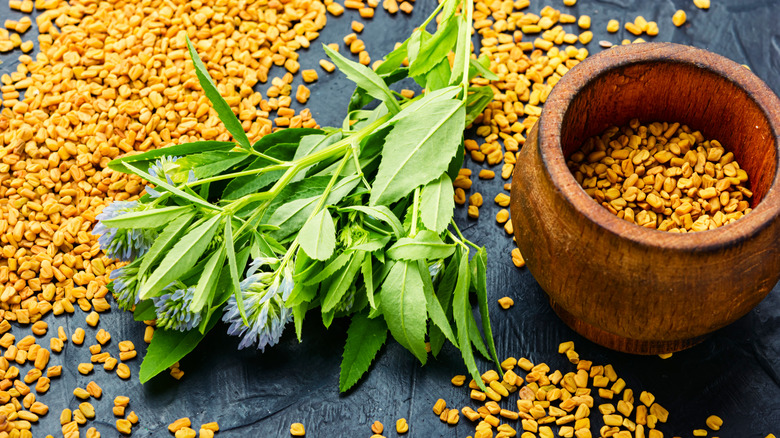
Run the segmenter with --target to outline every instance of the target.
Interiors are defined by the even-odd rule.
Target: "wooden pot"
[[[759,303],[776,284],[780,275],[780,189],[777,174],[780,162],[780,100],[761,80],[744,67],[721,56],[696,48],[668,43],[643,43],[612,48],[589,58],[568,72],[553,89],[516,162],[511,191],[511,212],[516,242],[532,274],[549,296],[554,309],[565,322],[586,338],[617,351],[655,355],[684,349],[700,341],[706,335],[740,318]],[[753,193],[752,212],[736,222],[714,230],[684,234],[675,234],[644,228],[615,217],[587,195],[567,168],[566,159],[587,139],[614,125],[622,126],[635,117],[642,122],[680,122],[702,132],[706,138],[719,140],[748,174]]]

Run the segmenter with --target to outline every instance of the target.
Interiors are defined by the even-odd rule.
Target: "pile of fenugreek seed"
[[[581,148],[570,156],[567,164],[578,182],[592,198],[618,217],[647,228],[679,233],[710,230],[735,221],[752,211],[748,199],[753,195],[747,186],[748,175],[718,141],[705,139],[701,133],[678,123],[655,122],[644,126],[635,118],[626,126],[609,128],[599,136],[588,139]]]

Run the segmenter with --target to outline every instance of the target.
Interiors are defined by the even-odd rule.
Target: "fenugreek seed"
[[[291,436],[305,436],[305,429],[303,424],[299,423],[292,423],[290,427],[290,432]]]
[[[88,399],[90,397],[90,393],[86,390],[82,388],[78,387],[73,391],[73,395],[78,398],[84,400]]]
[[[43,336],[47,333],[48,325],[45,321],[38,321],[32,325],[32,332],[37,336]]]
[[[446,422],[450,425],[454,425],[458,423],[459,419],[459,410],[457,409],[450,409],[448,413]]]
[[[723,420],[719,417],[714,415],[710,415],[706,420],[706,423],[707,427],[714,431],[718,431],[722,426],[723,424]]]
[[[129,368],[126,364],[122,363],[121,363],[116,366],[116,372],[117,376],[123,379],[128,379],[131,377],[131,373]]]
[[[446,408],[446,401],[442,399],[438,399],[435,403],[433,407],[433,411],[435,415],[439,416]]]
[[[94,398],[99,399],[102,395],[102,388],[97,384],[93,381],[90,381],[87,386],[86,390],[89,394],[91,396]]]
[[[118,419],[117,421],[116,419],[116,424],[117,430],[121,433],[126,435],[130,435],[132,431],[132,425],[128,420],[122,419]]]
[[[498,300],[499,305],[505,310],[507,310],[508,309],[514,305],[514,301],[509,297],[503,297]]]
[[[614,33],[618,31],[620,26],[620,24],[618,20],[612,19],[608,22],[606,29],[609,33]]]
[[[154,333],[154,327],[150,326],[145,327],[144,338],[144,342],[148,344],[151,343]]]
[[[703,429],[695,429],[694,431],[693,429],[692,435],[698,437],[703,437],[708,435],[708,434],[707,430]]]
[[[95,366],[91,363],[80,363],[77,368],[80,374],[86,375],[92,372]]]
[[[114,370],[114,369],[117,365],[118,361],[116,358],[110,357],[108,358],[107,358],[103,364],[103,366],[104,370],[109,371]]]
[[[396,432],[399,434],[403,434],[408,432],[409,428],[407,421],[405,418],[401,418],[396,421]]]
[[[382,423],[378,421],[375,421],[371,426],[371,431],[375,434],[380,434],[384,431],[384,427]]]
[[[473,205],[469,205],[467,212],[468,216],[473,219],[478,219],[479,215],[479,209],[477,206]]]
[[[683,10],[677,10],[673,16],[672,19],[674,25],[678,27],[682,26],[686,21],[686,12]]]
[[[459,387],[464,385],[466,379],[466,375],[455,375],[451,380],[451,382],[454,386]]]
[[[172,433],[174,433],[180,429],[185,427],[189,427],[191,426],[191,422],[189,418],[188,417],[184,417],[179,419],[168,425],[168,430]],[[294,424],[298,424],[300,423],[296,423]]]
[[[90,419],[91,419],[95,418],[95,410],[91,403],[87,402],[83,402],[79,404],[79,411],[83,414],[85,418]]]
[[[76,345],[80,345],[83,343],[85,336],[85,330],[82,328],[77,328],[74,332],[72,336],[71,341]]]
[[[125,407],[123,406],[114,406],[112,409],[113,414],[118,417],[124,417],[125,413]]]
[[[90,312],[86,318],[86,322],[89,326],[94,327],[99,323],[99,319],[100,315],[97,312],[94,311]]]
[[[698,8],[701,9],[705,9],[703,10],[709,9],[710,5],[710,0],[693,0],[694,5]]]

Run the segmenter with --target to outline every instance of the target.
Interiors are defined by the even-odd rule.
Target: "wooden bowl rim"
[[[641,43],[614,47],[588,58],[576,66],[563,77],[553,89],[545,104],[538,125],[539,150],[541,159],[554,186],[580,214],[606,231],[640,245],[683,251],[708,251],[727,247],[749,238],[767,227],[780,216],[780,189],[778,185],[780,170],[780,100],[764,82],[745,67],[720,55],[699,48],[671,43]],[[566,163],[561,142],[561,130],[569,105],[579,93],[613,69],[621,69],[630,65],[650,62],[679,63],[703,69],[733,83],[757,105],[768,121],[774,137],[777,163],[774,178],[763,199],[751,212],[733,223],[711,230],[680,234],[650,229],[629,223],[610,213],[590,197],[575,180]]]

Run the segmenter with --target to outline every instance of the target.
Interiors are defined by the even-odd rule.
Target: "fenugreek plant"
[[[486,295],[486,251],[463,238],[453,220],[454,207],[452,181],[463,161],[463,129],[479,115],[493,96],[490,88],[469,88],[469,80],[478,74],[494,79],[485,60],[471,57],[472,0],[444,0],[419,28],[374,71],[325,48],[329,57],[356,86],[342,128],[278,130],[251,145],[240,123],[218,91],[189,41],[189,50],[201,86],[235,142],[206,141],[177,145],[112,160],[111,169],[137,175],[152,184],[138,201],[113,203],[102,212],[95,230],[107,255],[129,262],[111,273],[113,291],[120,307],[133,310],[136,320],[157,320],[157,329],[140,370],[143,383],[184,357],[220,319],[228,324],[228,333],[242,338],[238,348],[274,346],[291,320],[300,341],[304,317],[316,311],[327,328],[336,317],[351,317],[341,368],[340,389],[345,392],[361,378],[390,334],[424,364],[427,360],[426,339],[435,357],[446,340],[458,348],[471,375],[481,384],[472,348],[496,361]],[[415,99],[406,99],[388,86],[410,76],[426,91]],[[484,334],[480,333],[469,298],[475,295]],[[433,35],[424,29],[440,13],[442,23]]]

